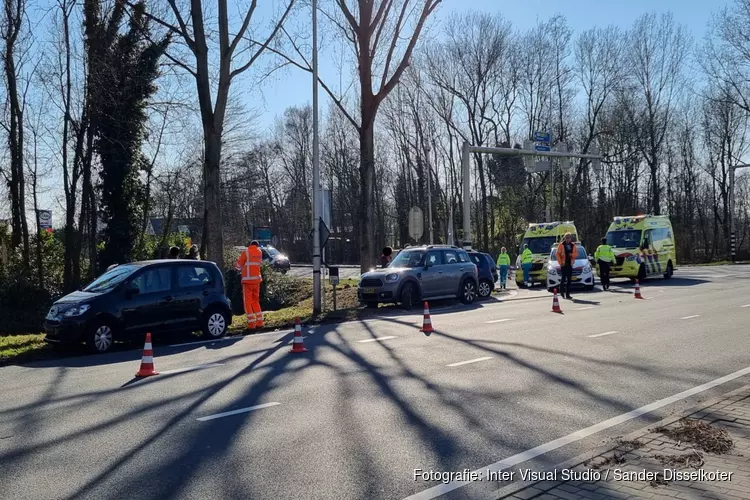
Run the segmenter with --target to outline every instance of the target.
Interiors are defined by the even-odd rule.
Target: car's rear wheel
[[[485,298],[491,295],[493,289],[493,285],[490,281],[486,279],[482,279],[479,283],[478,290],[479,296]]]
[[[413,306],[416,299],[414,285],[411,283],[406,283],[403,287],[401,292],[400,299],[401,306],[406,310],[412,310]]]
[[[459,299],[465,304],[469,304],[473,303],[476,298],[477,294],[477,287],[474,281],[470,279],[465,279],[462,284],[460,290],[460,294]]]
[[[370,301],[366,303],[366,307],[372,309],[377,309],[378,307],[378,302],[374,301]]]
[[[672,277],[673,273],[673,265],[671,261],[669,261],[667,265],[667,269],[664,275],[665,280],[666,279],[670,279]]]
[[[215,307],[209,309],[204,315],[202,327],[203,336],[209,339],[213,339],[220,338],[227,333],[230,320],[225,312]]]
[[[516,281],[517,287],[520,288],[525,288],[526,284],[524,282],[520,281]]]
[[[89,351],[93,353],[104,353],[109,351],[112,347],[114,343],[114,327],[111,321],[106,319],[100,319],[93,322],[89,328],[87,333],[86,344]]]

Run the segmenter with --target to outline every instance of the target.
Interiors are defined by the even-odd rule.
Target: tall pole
[[[729,170],[729,250],[732,255],[732,262],[736,262],[737,258],[736,237],[734,231],[734,174],[737,169],[734,167],[730,167]]]
[[[318,87],[318,61],[317,26],[317,0],[312,0],[312,34],[313,38],[312,61],[313,87],[312,91],[313,133],[313,294],[313,316],[321,313],[322,296],[321,291],[321,259],[320,236],[320,193],[319,188],[320,182],[319,159]]]
[[[425,164],[427,168],[428,211],[429,237],[429,241],[430,245],[434,245],[433,224],[432,214],[431,191],[431,169],[429,159],[429,154],[430,150],[429,146],[425,148]]]
[[[463,186],[463,226],[464,232],[463,247],[469,249],[471,248],[471,226],[470,209],[471,205],[470,196],[470,173],[469,169],[470,153],[470,145],[468,141],[464,141],[462,148],[462,164]]]
[[[735,216],[735,196],[734,189],[736,170],[742,168],[749,168],[750,164],[740,164],[729,167],[729,209],[730,239],[730,253],[732,262],[736,262],[736,236],[734,214]]]

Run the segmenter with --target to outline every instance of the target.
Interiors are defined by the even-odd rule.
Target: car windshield
[[[121,283],[131,275],[139,266],[126,265],[120,265],[106,272],[84,288],[84,291],[96,293],[112,289]]]
[[[393,259],[388,267],[401,268],[415,268],[424,265],[423,263],[425,251],[420,250],[413,251],[403,251],[398,254],[395,259]]]
[[[523,245],[526,244],[533,254],[545,254],[549,252],[551,247],[555,244],[555,236],[550,236],[548,237],[542,237],[524,238],[521,248],[523,249]]]
[[[637,248],[640,246],[642,231],[640,230],[619,230],[617,231],[609,231],[606,236],[608,245],[617,248]]]
[[[266,247],[265,249],[269,256],[274,257],[275,257],[278,255],[280,255],[280,252],[276,249],[273,247]]]
[[[587,259],[587,254],[585,250],[582,245],[578,244],[577,247],[577,253],[576,260]],[[550,253],[550,261],[557,262],[557,258],[556,255],[557,249],[553,248]]]

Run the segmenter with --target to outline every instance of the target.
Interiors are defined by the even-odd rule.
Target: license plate
[[[377,291],[373,288],[364,288],[363,291],[364,294],[375,294],[376,292]]]

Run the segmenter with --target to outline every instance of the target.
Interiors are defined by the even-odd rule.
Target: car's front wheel
[[[203,336],[209,339],[214,339],[222,337],[227,333],[229,325],[229,320],[227,314],[215,307],[208,310],[204,315],[202,327]]]
[[[411,283],[407,283],[403,286],[400,297],[400,301],[402,306],[405,310],[411,310],[414,304],[415,300],[415,296],[414,285]]]
[[[109,351],[112,347],[114,343],[114,328],[113,324],[110,320],[102,319],[93,322],[89,328],[86,340],[88,350],[93,353],[104,353]]]
[[[473,303],[477,295],[477,287],[474,281],[470,279],[466,279],[462,284],[459,299],[465,304],[469,304]]]
[[[491,295],[493,289],[493,285],[490,281],[486,279],[482,279],[479,283],[478,288],[478,293],[480,297],[485,298]]]
[[[665,280],[666,279],[670,279],[672,277],[673,273],[673,266],[671,260],[667,265],[667,269],[664,275]]]

